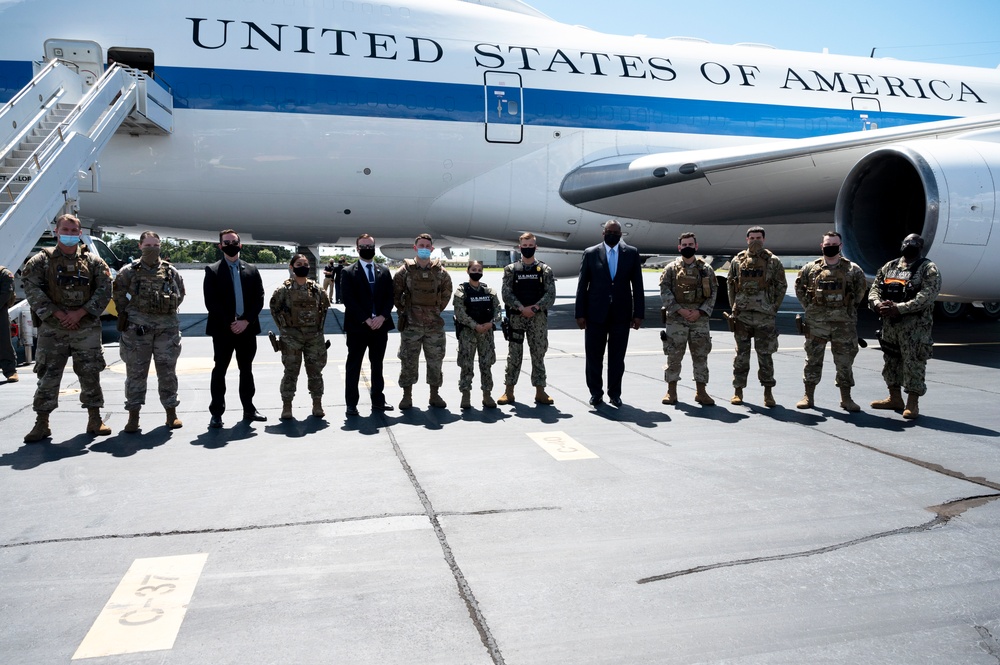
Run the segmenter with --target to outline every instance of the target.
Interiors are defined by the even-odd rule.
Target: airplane
[[[410,255],[413,236],[427,230],[443,245],[511,248],[524,230],[535,233],[556,271],[575,272],[581,250],[600,241],[599,226],[611,216],[622,222],[627,241],[646,254],[672,253],[681,232],[694,230],[704,253],[725,258],[744,248],[747,227],[764,225],[769,249],[780,255],[816,255],[823,232],[834,227],[844,236],[845,255],[871,274],[897,254],[904,235],[921,232],[943,276],[942,311],[960,317],[972,302],[981,318],[1000,319],[1000,237],[994,174],[1000,172],[1000,77],[997,70],[780,50],[753,44],[721,45],[688,39],[615,36],[559,23],[518,0],[414,0],[393,4],[345,0],[178,1],[118,7],[73,2],[6,0],[0,12],[0,150],[13,155],[34,115],[12,130],[3,119],[26,98],[40,115],[53,102],[31,92],[69,66],[82,83],[59,83],[81,100],[58,131],[84,135],[85,101],[107,87],[112,91],[90,107],[113,109],[134,86],[149,91],[101,138],[93,138],[60,177],[47,178],[44,163],[20,165],[18,188],[0,171],[0,260],[22,236],[39,237],[53,212],[25,214],[17,227],[12,222],[16,189],[76,210],[91,229],[134,232],[148,227],[174,237],[213,240],[221,228],[237,228],[245,242],[318,245],[351,244],[360,232],[375,236],[384,255]]]

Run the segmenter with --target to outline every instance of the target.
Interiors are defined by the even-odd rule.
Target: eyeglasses
[[[376,247],[373,245],[358,245],[358,249],[373,249]]]
[[[225,240],[220,243],[224,246],[238,246],[240,245],[240,241],[238,240]]]

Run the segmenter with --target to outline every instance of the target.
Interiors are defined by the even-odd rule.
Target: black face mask
[[[825,257],[831,258],[837,256],[840,252],[840,246],[822,246],[822,252]]]
[[[483,273],[470,272],[469,277],[470,281],[474,282],[478,282],[482,279],[483,275]]]
[[[908,261],[916,260],[920,255],[920,247],[914,244],[907,244],[902,246],[902,257]]]
[[[532,247],[523,247],[519,249],[522,257],[527,258],[531,258],[535,255],[536,248]]]
[[[690,258],[694,257],[696,253],[696,248],[688,246],[681,249],[681,255],[685,258]]]
[[[231,258],[235,257],[240,253],[241,249],[238,245],[222,245],[222,252],[227,256]]]
[[[293,268],[293,272],[296,276],[300,277],[304,277],[308,276],[310,268],[309,266],[298,266]]]
[[[376,253],[374,247],[371,248],[363,247],[358,249],[358,254],[360,258],[366,261],[371,261],[374,257]]]
[[[607,233],[604,236],[604,242],[610,247],[614,247],[618,244],[621,239],[621,234]]]

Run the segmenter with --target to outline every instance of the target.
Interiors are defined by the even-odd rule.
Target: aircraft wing
[[[1000,144],[1000,114],[994,114],[820,137],[714,149],[617,156],[583,164],[565,176],[560,189],[561,197],[571,204],[603,214],[675,224],[788,223],[831,221],[839,191],[848,173],[865,155],[883,146],[921,140],[961,138]]]

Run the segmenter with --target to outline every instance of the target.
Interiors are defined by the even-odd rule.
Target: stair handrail
[[[40,121],[49,111],[66,93],[65,86],[59,86],[43,94],[43,99],[37,102],[29,102],[30,107],[37,109],[33,115],[26,115],[11,121],[20,123],[19,131],[11,136],[0,148],[0,157],[5,156],[20,145]],[[79,68],[75,63],[56,59],[51,61],[20,91],[0,109],[0,121],[6,121],[5,115],[14,111],[20,101],[27,101],[28,93],[34,93],[37,88],[47,81],[47,77],[58,67],[65,66],[75,70],[78,76]]]

